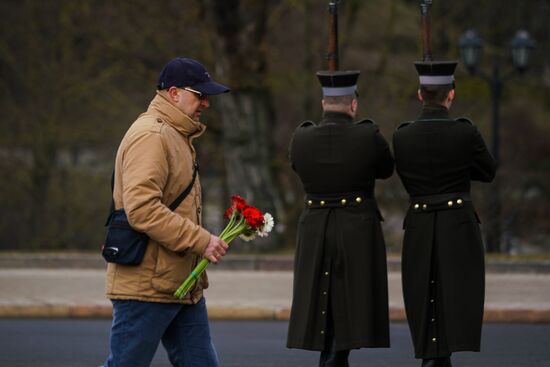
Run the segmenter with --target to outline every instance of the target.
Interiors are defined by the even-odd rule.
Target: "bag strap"
[[[188,195],[190,192],[194,184],[199,168],[198,162],[194,162],[194,170],[191,182],[189,184],[172,203],[169,207],[170,211],[174,211]],[[111,180],[111,192],[114,193],[114,177],[115,173],[113,169]],[[110,214],[115,210],[114,201],[112,198],[111,203]]]
[[[110,207],[109,214],[106,221],[105,226],[108,226],[109,223],[113,212],[114,212],[115,208],[114,200],[113,196],[114,188],[114,180],[115,172],[113,168],[113,171],[111,179],[111,203]]]
[[[176,211],[175,210],[188,195],[190,192],[194,184],[197,174],[199,167],[197,162],[194,162],[194,170],[191,182],[189,184],[185,189],[175,200],[169,207],[172,211]]]

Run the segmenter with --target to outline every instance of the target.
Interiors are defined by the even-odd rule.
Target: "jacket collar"
[[[320,121],[320,125],[324,125],[329,123],[338,124],[342,124],[351,123],[353,122],[353,118],[349,115],[344,113],[334,112],[325,112],[324,111],[322,120]]]
[[[195,138],[203,134],[206,129],[206,125],[194,120],[190,117],[181,111],[172,104],[163,96],[157,91],[157,95],[154,97],[149,106],[147,112],[159,116],[183,135],[186,136]]]
[[[450,117],[448,109],[444,106],[435,104],[428,104],[423,107],[421,114],[418,119],[419,120],[436,119],[449,119]]]

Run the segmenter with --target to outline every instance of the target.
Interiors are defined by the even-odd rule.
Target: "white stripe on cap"
[[[344,87],[323,87],[322,89],[324,97],[325,96],[339,96],[352,95],[355,93],[356,89],[356,85],[352,85],[354,86]]]
[[[447,85],[452,84],[454,80],[454,76],[453,75],[443,76],[421,76],[423,75],[419,76],[421,86],[422,85]]]

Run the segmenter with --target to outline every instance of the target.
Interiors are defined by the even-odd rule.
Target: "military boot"
[[[423,359],[422,363],[422,367],[452,367],[450,357],[445,357],[443,358],[427,359]]]
[[[328,342],[327,340],[327,349],[321,352],[319,367],[349,367],[348,358],[349,354],[349,350],[345,350],[337,351],[336,348],[335,338],[332,336]]]

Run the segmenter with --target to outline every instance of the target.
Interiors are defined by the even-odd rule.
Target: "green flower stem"
[[[236,218],[236,213],[234,210],[231,216],[229,222],[226,226],[222,232],[219,236],[221,239],[227,231],[234,225]]]
[[[176,291],[174,294],[175,297],[181,299],[187,294],[190,289],[195,283],[206,267],[208,266],[209,262],[207,259],[203,258],[191,273],[188,277]]]
[[[225,241],[231,240],[235,238],[237,236],[242,233],[246,230],[247,224],[244,218],[244,217],[241,216],[234,228],[230,229],[225,233],[223,235],[220,235],[220,238]]]
[[[241,234],[247,230],[248,226],[244,218],[241,215],[237,223],[235,212],[233,213],[229,222],[222,232],[219,237],[228,244]],[[185,297],[191,288],[210,263],[209,259],[203,258],[179,288],[175,291],[174,296],[179,299],[181,299]]]

